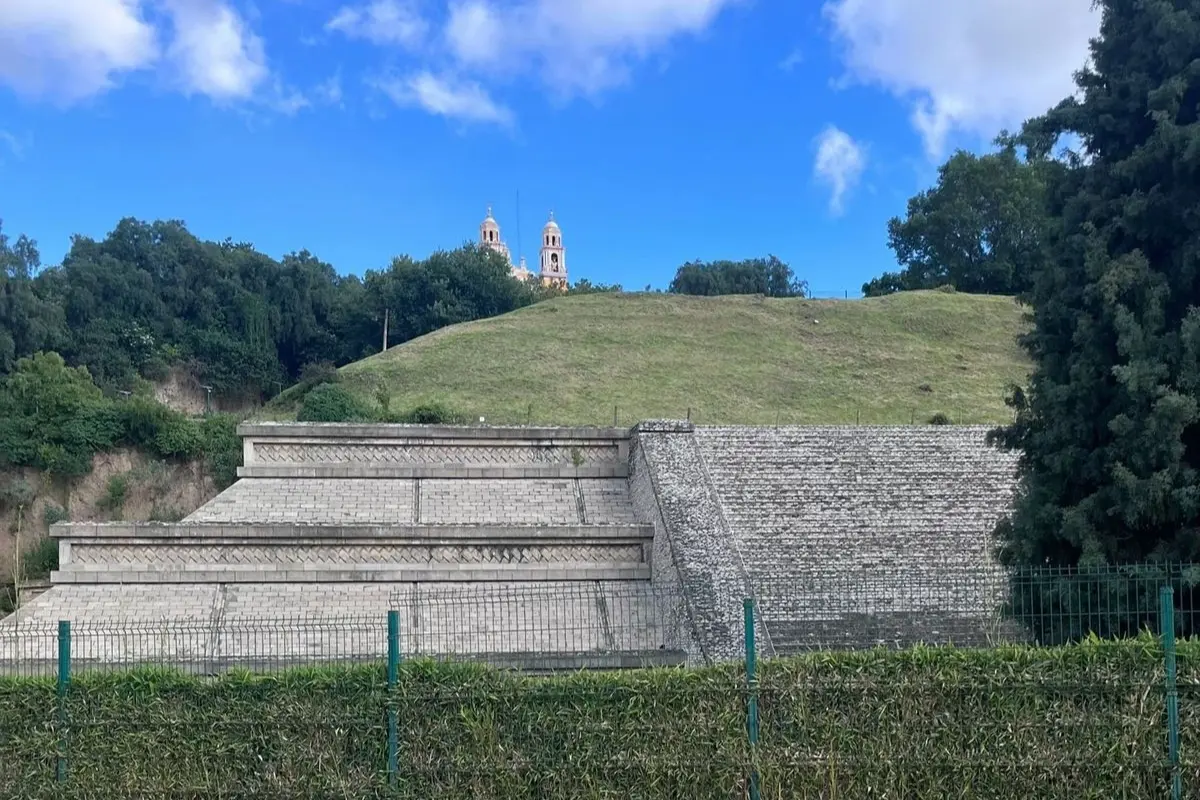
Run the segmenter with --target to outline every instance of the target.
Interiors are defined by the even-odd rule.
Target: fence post
[[[61,619],[58,623],[57,697],[58,753],[56,769],[56,782],[65,783],[67,775],[67,694],[70,682],[71,652],[71,636],[70,621]]]
[[[750,800],[760,800],[759,778],[757,763],[757,749],[759,729],[758,708],[758,685],[756,665],[755,618],[754,600],[747,597],[744,601],[745,651],[745,661],[748,695],[747,722],[747,732],[752,763],[750,774]]]
[[[1179,720],[1173,591],[1172,586],[1163,586],[1160,590],[1161,609],[1160,618],[1161,635],[1164,654],[1166,701],[1168,732],[1168,756],[1171,773],[1171,800],[1181,800],[1181,778],[1179,760]]]
[[[399,610],[388,610],[388,651],[387,672],[388,694],[388,786],[395,786],[398,771],[398,731],[397,708],[395,695],[398,681],[398,667],[400,658],[399,635]]]

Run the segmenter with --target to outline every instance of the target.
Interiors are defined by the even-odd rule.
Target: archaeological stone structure
[[[599,668],[713,662],[740,656],[745,597],[759,608],[759,644],[767,655],[817,647],[985,640],[996,621],[1005,579],[989,553],[990,530],[1011,501],[1015,458],[985,445],[985,428],[953,426],[867,427],[699,427],[683,422],[651,420],[631,429],[256,423],[241,426],[244,455],[237,482],[179,523],[69,523],[53,526],[60,562],[52,587],[0,623],[0,663],[53,663],[57,621],[71,620],[77,663],[172,663],[206,671],[313,661],[377,659],[386,647],[387,611],[398,611],[404,656],[475,658],[526,669]]]

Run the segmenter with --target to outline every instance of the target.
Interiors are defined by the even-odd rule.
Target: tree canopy
[[[1001,150],[981,156],[959,150],[939,168],[937,184],[909,199],[905,218],[893,217],[888,223],[888,242],[902,268],[899,272],[889,272],[863,285],[863,295],[876,296],[901,291],[953,286],[958,291],[988,294],[1019,294],[1029,288],[1031,277],[1044,259],[1045,228],[1048,223],[1045,202],[1046,181],[1059,165],[1048,159],[1023,160],[1014,137],[1003,134],[996,140]]]
[[[158,379],[178,363],[222,394],[269,395],[296,381],[307,363],[343,364],[379,350],[387,313],[390,344],[396,344],[451,324],[504,313],[544,297],[547,289],[512,279],[502,256],[473,245],[435,253],[422,261],[400,256],[384,269],[368,271],[362,278],[342,275],[305,249],[276,260],[243,243],[200,241],[180,221],[143,222],[126,217],[100,242],[77,235],[60,265],[42,270],[36,244],[23,235],[14,242],[0,233],[0,375],[14,369],[18,359],[43,351],[57,351],[71,366],[83,366],[102,388],[129,389],[141,378]]]
[[[1036,365],[1028,387],[1013,394],[1016,422],[996,435],[1003,445],[1020,449],[1020,487],[1012,516],[1000,525],[1001,557],[1009,564],[1107,564],[1138,561],[1195,560],[1200,553],[1200,275],[1200,6],[1193,0],[1103,0],[1101,35],[1093,41],[1091,64],[1076,75],[1080,96],[1068,99],[1024,127],[1021,138],[1033,158],[1044,158],[1065,133],[1078,136],[1084,153],[1048,179],[1047,258],[1024,295],[1033,308],[1033,330],[1024,342]]]
[[[711,262],[693,261],[679,267],[667,291],[672,293],[710,296],[740,294],[761,294],[774,297],[803,297],[807,291],[807,282],[797,279],[788,265],[774,256],[737,261],[721,260]]]

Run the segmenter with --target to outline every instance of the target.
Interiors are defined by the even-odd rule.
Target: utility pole
[[[213,387],[210,385],[201,385],[200,388],[206,391],[205,402],[205,416],[210,415],[212,409],[211,404],[211,400]]]
[[[382,352],[388,350],[388,330],[390,314],[390,309],[385,309],[385,317],[383,327]]]

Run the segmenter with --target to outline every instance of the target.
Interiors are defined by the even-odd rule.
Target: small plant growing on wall
[[[577,446],[573,446],[570,450],[570,455],[571,461],[575,468],[577,469],[583,465],[585,461],[585,458],[582,453],[581,449]]]
[[[100,508],[110,513],[114,519],[119,519],[128,494],[129,484],[129,477],[123,473],[110,476],[105,493],[98,502]]]

